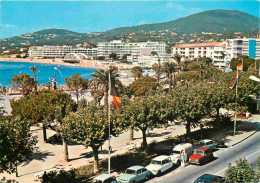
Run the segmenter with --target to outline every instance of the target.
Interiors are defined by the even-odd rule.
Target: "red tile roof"
[[[201,43],[187,44],[183,44],[174,46],[172,47],[178,48],[182,48],[197,47],[206,47],[221,46],[225,46],[225,42],[212,42],[210,43]]]

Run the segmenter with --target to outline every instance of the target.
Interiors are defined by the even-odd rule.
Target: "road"
[[[260,157],[260,132],[257,133],[250,137],[244,141],[232,147],[220,149],[214,152],[215,160],[212,161],[202,166],[192,165],[185,167],[180,167],[173,170],[165,174],[160,177],[155,177],[147,182],[154,183],[191,183],[195,181],[198,177],[204,174],[213,174],[217,175],[224,176],[228,163],[234,164],[237,159],[241,158],[245,158],[256,168],[257,157]]]

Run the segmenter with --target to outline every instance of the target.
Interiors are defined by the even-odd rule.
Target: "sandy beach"
[[[63,59],[39,59],[21,58],[6,58],[0,57],[0,61],[11,62],[20,62],[35,63],[52,64],[59,65],[72,66],[89,68],[106,69],[110,66],[108,65],[116,66],[120,69],[118,70],[124,69],[128,69],[133,67],[133,65],[124,64],[120,63],[111,63],[102,61],[94,60],[82,60],[82,62],[80,63],[73,63],[75,64],[70,63],[66,63],[61,60]]]

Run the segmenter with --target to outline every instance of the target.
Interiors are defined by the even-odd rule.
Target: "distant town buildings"
[[[231,59],[241,55],[246,55],[252,58],[256,59],[260,59],[260,40],[258,36],[258,39],[242,38],[244,39],[228,39],[226,42],[226,50],[225,59],[226,61],[230,61]]]
[[[33,46],[31,47],[30,47],[28,52],[29,56],[29,57],[36,58],[59,58],[63,59],[67,54],[72,53],[81,53],[85,54],[89,57],[92,58],[96,58],[97,56],[97,48],[76,47],[70,46]]]
[[[182,60],[189,59],[193,60],[193,59],[205,57],[209,57],[212,58],[214,66],[217,67],[225,67],[226,65],[225,60],[224,62],[225,46],[225,42],[214,42],[210,43],[201,43],[187,44],[183,44],[177,45],[172,47],[172,55],[176,54],[176,53],[180,55],[182,58]]]
[[[108,59],[110,54],[112,53],[116,53],[119,58],[123,58],[123,55],[129,54],[128,61],[132,62],[137,61],[139,56],[144,52],[150,54],[152,50],[153,51],[157,52],[160,56],[160,54],[165,54],[166,52],[166,43],[164,42],[149,42],[151,41],[143,42],[123,42],[120,40],[114,40],[110,42],[100,42],[97,44],[98,50],[98,56],[103,56],[107,59]]]

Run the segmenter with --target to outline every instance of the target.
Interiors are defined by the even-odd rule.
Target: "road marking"
[[[227,168],[224,169],[216,173],[216,175],[217,175],[223,171],[227,169]]]
[[[257,151],[247,156],[246,158],[248,158],[253,155],[259,152],[260,152],[260,150]]]
[[[255,154],[259,152],[260,152],[260,150],[257,151],[247,156],[246,159]],[[223,171],[224,171],[228,168],[224,168],[226,169],[221,170],[215,174],[217,175]],[[232,165],[232,164],[231,163],[231,165]]]

